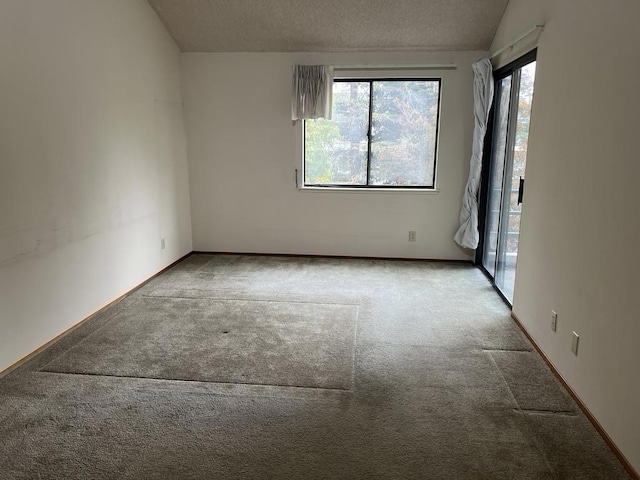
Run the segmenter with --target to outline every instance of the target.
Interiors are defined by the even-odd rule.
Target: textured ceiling
[[[183,52],[243,52],[415,50],[488,50],[508,0],[148,0]]]

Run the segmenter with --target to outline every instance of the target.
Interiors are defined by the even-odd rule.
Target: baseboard
[[[357,256],[341,255],[304,254],[272,253],[240,252],[215,251],[193,251],[192,254],[223,255],[265,256],[286,257],[301,258],[299,257],[320,258],[345,259],[376,260],[418,261],[439,262],[473,265],[474,261],[471,259],[467,260],[455,259],[422,258],[400,257]]]
[[[517,316],[512,311],[511,315],[514,321],[529,340],[548,366],[583,412],[603,439],[619,460],[629,475],[635,480],[640,480],[640,476],[602,426],[581,399],[556,368]]]
[[[181,261],[193,254],[192,251],[160,270],[121,295],[106,304],[75,324],[65,330],[33,351],[0,372],[0,378],[5,376],[25,363],[62,338],[78,328],[88,321],[109,308],[137,290]]]

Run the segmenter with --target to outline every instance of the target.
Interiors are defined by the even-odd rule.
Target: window
[[[476,255],[477,262],[481,264],[507,302],[512,305],[516,277],[523,194],[526,190],[524,185],[528,146],[529,126],[534,98],[534,88],[536,69],[536,49],[520,58],[494,72],[495,86],[492,115],[487,136],[491,141],[484,154],[479,215],[479,221],[481,236]]]
[[[386,79],[382,80],[340,79],[333,82],[333,119],[305,120],[304,125],[304,186],[313,187],[419,188],[431,189],[435,187],[436,158],[440,99],[440,79]]]

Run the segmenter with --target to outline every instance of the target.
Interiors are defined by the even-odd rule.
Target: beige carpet
[[[77,329],[0,381],[0,479],[13,479],[443,479],[567,479],[612,480],[628,478],[623,468],[511,320],[509,311],[481,273],[472,266],[442,263],[219,255],[194,255]]]
[[[128,305],[108,323],[44,367],[41,371],[205,382],[240,383],[300,387],[350,389],[352,382],[357,305],[254,300],[227,300],[143,297]]]

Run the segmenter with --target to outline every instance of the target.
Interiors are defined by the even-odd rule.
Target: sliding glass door
[[[536,67],[535,52],[495,72],[495,89],[492,130],[490,133],[491,143],[485,163],[485,173],[483,181],[484,227],[480,252],[482,265],[506,299],[512,304],[515,281],[522,204],[530,118]]]

